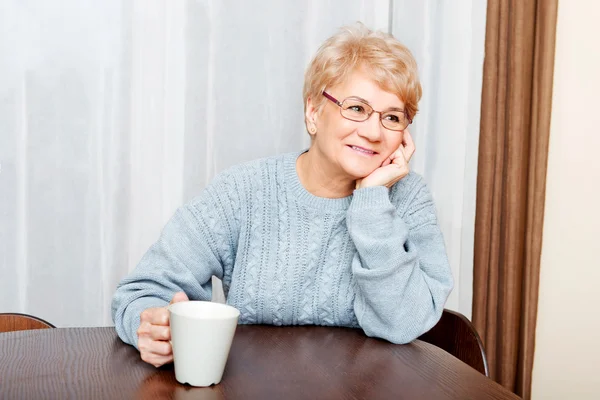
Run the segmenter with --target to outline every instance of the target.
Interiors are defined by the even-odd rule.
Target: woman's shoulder
[[[294,157],[295,152],[259,158],[239,163],[225,168],[215,175],[201,192],[200,195],[216,191],[239,195],[245,193],[253,193],[262,185],[264,185],[263,178],[272,174],[275,169],[282,168],[284,163],[287,158]]]
[[[246,199],[258,190],[260,186],[264,184],[261,177],[265,176],[269,171],[269,166],[275,165],[283,160],[287,155],[281,155],[259,158],[239,163],[225,168],[219,172],[193,197],[185,205],[195,207],[208,204],[212,207],[217,204],[221,206],[225,206],[229,204],[234,205],[236,209],[240,202]]]

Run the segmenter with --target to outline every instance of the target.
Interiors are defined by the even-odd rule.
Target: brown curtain
[[[475,235],[473,321],[483,340],[487,354],[492,378],[507,388],[526,398],[530,397],[535,335],[548,147],[550,123],[557,7],[558,0],[488,0],[479,151]]]

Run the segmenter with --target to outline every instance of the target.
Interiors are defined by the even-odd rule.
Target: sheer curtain
[[[370,27],[391,31],[414,51],[420,66],[425,94],[413,131],[418,149],[412,166],[425,176],[434,192],[457,284],[447,306],[470,314],[476,157],[486,1],[463,1],[449,5],[441,1],[340,0],[295,2],[265,1],[244,2],[230,1],[105,0],[101,2],[74,0],[11,0],[0,3],[0,278],[0,312],[26,312],[45,318],[59,326],[110,325],[110,302],[116,283],[133,268],[177,206],[196,195],[218,171],[242,161],[308,147],[308,136],[304,131],[301,89],[304,68],[318,45],[341,25],[360,20]]]

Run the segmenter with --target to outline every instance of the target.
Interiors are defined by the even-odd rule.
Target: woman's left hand
[[[415,146],[409,131],[406,128],[403,134],[403,140],[399,148],[389,157],[384,161],[380,167],[375,170],[369,175],[356,181],[356,189],[377,186],[383,186],[390,187],[410,173],[409,162],[415,151]]]

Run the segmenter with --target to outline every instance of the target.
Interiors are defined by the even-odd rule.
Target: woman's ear
[[[313,103],[311,97],[307,98],[305,117],[307,129],[310,135],[315,135],[317,132],[316,120],[317,122],[318,113]]]

